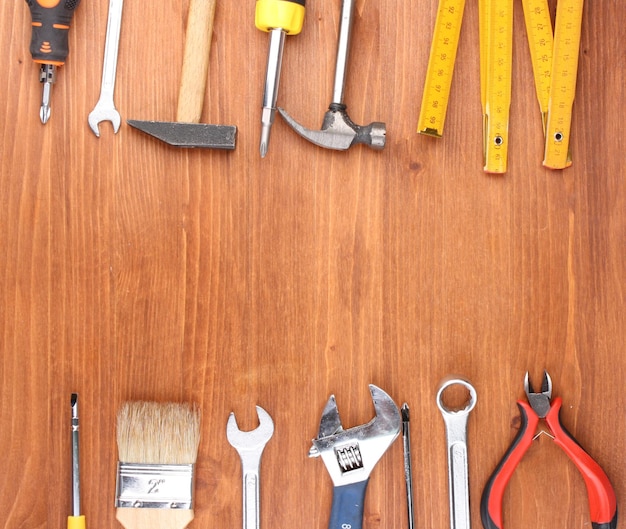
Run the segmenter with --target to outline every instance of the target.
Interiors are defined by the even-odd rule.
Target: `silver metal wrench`
[[[450,523],[451,529],[470,529],[469,490],[467,436],[467,423],[469,414],[476,405],[477,397],[476,390],[466,379],[459,377],[446,377],[442,382],[437,393],[437,404],[442,414],[446,428],[450,510]],[[443,401],[443,392],[452,385],[463,385],[469,392],[469,399],[464,408],[458,410],[447,408]]]
[[[325,464],[334,486],[332,503],[328,529],[362,529],[363,525],[365,496],[371,473],[378,462],[400,433],[402,421],[400,411],[390,396],[377,386],[370,383],[369,387],[376,415],[372,420],[365,424],[347,429],[343,429],[334,395],[330,396],[323,410],[317,438],[313,439],[309,457],[320,457]]]
[[[100,138],[99,127],[99,123],[103,121],[110,121],[113,127],[114,133],[118,132],[121,122],[121,118],[119,113],[115,107],[113,98],[115,85],[118,53],[123,7],[123,0],[110,0],[105,45],[101,89],[99,100],[88,117],[89,126],[96,136]]]
[[[274,431],[274,424],[269,414],[261,406],[256,406],[257,413],[259,420],[259,426],[254,430],[248,432],[239,430],[234,414],[230,414],[227,425],[227,438],[229,442],[238,452],[241,460],[243,482],[243,529],[259,529],[260,523],[260,476],[259,472],[262,453],[266,444],[272,436]]]

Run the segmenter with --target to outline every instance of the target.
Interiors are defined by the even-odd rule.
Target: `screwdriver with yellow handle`
[[[78,395],[75,393],[71,393],[71,421],[72,445],[72,515],[68,516],[67,529],[85,529],[85,516],[80,514],[80,482],[79,449],[79,426],[78,403]]]
[[[261,157],[265,157],[268,151],[271,127],[277,110],[276,106],[282,61],[285,35],[296,35],[300,33],[303,25],[305,10],[305,0],[256,0],[255,25],[257,29],[270,33],[270,39],[263,99],[261,121],[262,125],[260,147]]]
[[[27,5],[29,6],[32,20],[32,32],[30,46],[30,50],[33,60],[40,65],[40,81],[43,85],[43,94],[40,112],[40,119],[45,125],[50,117],[50,98],[52,86],[56,79],[56,69],[64,64],[69,51],[68,40],[68,35],[72,18],[75,10],[80,5],[80,0],[26,0]]]

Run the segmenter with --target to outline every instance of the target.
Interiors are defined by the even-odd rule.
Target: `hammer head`
[[[237,126],[223,125],[215,125],[195,123],[163,122],[151,121],[127,120],[129,125],[173,146],[188,148],[204,148],[234,150]]]
[[[374,149],[380,150],[384,148],[386,139],[386,127],[384,123],[374,122],[366,126],[357,125],[348,117],[345,104],[332,103],[324,116],[321,130],[313,130],[307,129],[298,123],[282,108],[277,108],[281,115],[290,126],[300,135],[314,144],[325,148],[337,150],[346,150],[356,144],[365,144]]]

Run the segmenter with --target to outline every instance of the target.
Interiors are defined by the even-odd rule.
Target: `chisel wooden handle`
[[[178,102],[176,121],[183,123],[199,123],[201,117],[206,88],[210,49],[216,3],[216,0],[190,0],[186,33],[184,55]]]

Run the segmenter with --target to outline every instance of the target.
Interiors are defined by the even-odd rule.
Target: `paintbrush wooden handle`
[[[210,49],[211,43],[216,0],[190,0],[186,32],[184,56],[178,102],[176,122],[199,123],[201,117],[206,88]]]
[[[143,529],[147,528],[154,529],[183,529],[188,526],[194,517],[194,512],[190,509],[179,509],[133,508],[116,508],[116,519],[127,529]]]

